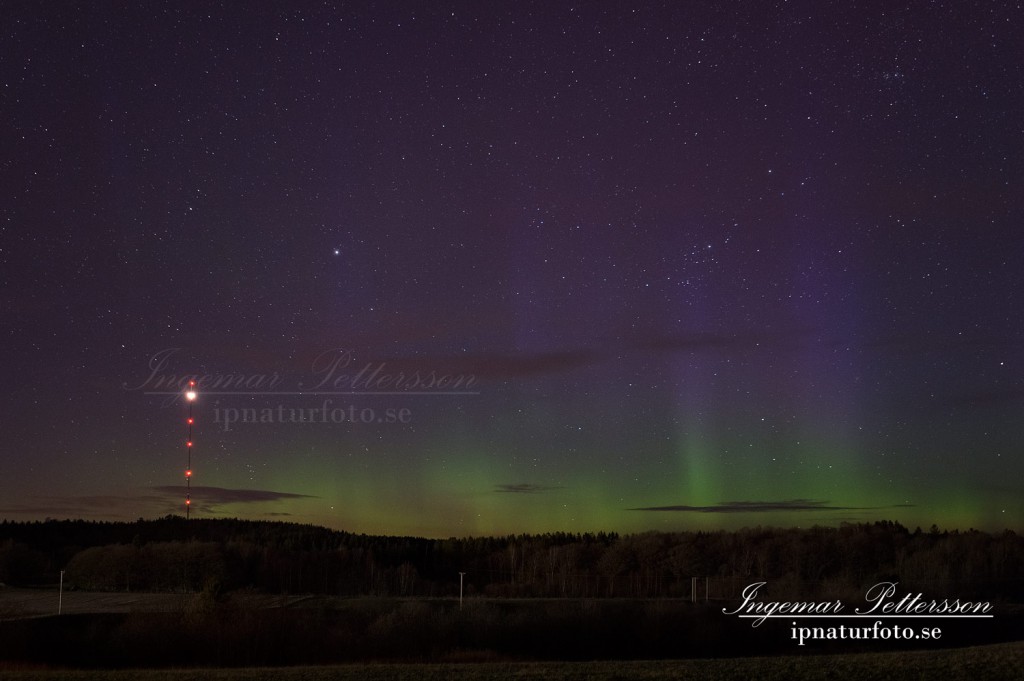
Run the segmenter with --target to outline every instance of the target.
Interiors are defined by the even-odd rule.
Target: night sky
[[[1022,233],[1024,22],[1014,3],[960,2],[716,2],[6,3],[0,8],[2,132],[0,226],[4,448],[0,519],[133,519],[183,513],[186,425],[181,381],[197,376],[192,516],[289,520],[360,532],[431,536],[828,525],[886,519],[924,527],[1024,530],[1024,237]]]

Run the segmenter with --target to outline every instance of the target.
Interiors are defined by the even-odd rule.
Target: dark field
[[[64,615],[146,612],[152,613],[184,611],[197,601],[197,594],[164,593],[64,591],[62,598],[61,610]],[[58,606],[58,591],[48,589],[0,588],[0,620],[56,614]],[[248,608],[259,609],[278,607],[291,607],[305,603],[311,604],[326,600],[322,597],[248,594],[233,597]]]
[[[708,660],[544,663],[382,664],[311,667],[217,670],[206,669],[94,671],[5,671],[4,678],[10,681],[39,681],[65,678],[71,681],[201,681],[247,681],[251,680],[300,681],[400,681],[413,679],[467,681],[506,679],[521,681],[589,680],[604,681],[705,679],[716,681],[747,681],[751,679],[806,681],[845,679],[857,681],[924,679],[980,681],[1019,679],[1024,661],[1024,642],[929,652],[875,653],[817,656],[789,656]]]
[[[568,665],[565,673],[588,675],[608,667],[624,678],[660,678],[661,669],[690,672],[672,663],[622,666],[624,661],[703,659],[718,674],[741,668],[756,656],[775,657],[783,679],[792,665],[808,665],[807,674],[848,654],[862,653],[841,664],[867,664],[880,653],[904,652],[917,668],[933,657],[977,669],[972,656],[998,641],[1010,645],[991,655],[1020,655],[1023,617],[1019,608],[997,607],[992,620],[928,620],[928,626],[942,626],[942,641],[810,641],[800,648],[792,638],[789,620],[774,620],[754,629],[749,621],[722,614],[723,603],[696,604],[674,599],[468,599],[462,610],[453,599],[338,598],[237,593],[218,600],[202,594],[155,594],[65,593],[65,615],[51,615],[58,594],[47,590],[7,590],[0,591],[0,663],[8,669],[259,668],[371,663],[403,663],[394,669],[409,671],[412,663],[515,663],[515,674],[549,674],[550,667],[523,665],[526,661],[605,662],[594,668]],[[437,667],[415,667],[427,674],[445,674]],[[373,667],[384,675],[393,667]],[[487,667],[489,675],[504,668]],[[459,666],[458,674],[471,673]]]

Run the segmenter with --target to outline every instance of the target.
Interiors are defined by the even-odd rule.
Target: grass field
[[[236,681],[404,681],[412,679],[466,681],[501,679],[524,681],[594,680],[599,681],[646,681],[702,679],[721,681],[760,679],[775,681],[830,681],[850,679],[855,681],[932,680],[998,681],[1021,678],[1024,667],[1024,642],[950,650],[825,656],[821,655],[788,656],[716,660],[558,663],[379,664],[338,666],[217,670],[203,669],[95,671],[43,670],[28,671],[2,670],[5,681],[46,681],[58,679],[72,681]]]
[[[178,594],[170,593],[65,591],[61,596],[61,612],[66,615],[78,614],[146,612],[171,612],[180,611],[197,598],[197,594]],[[0,620],[53,614],[57,612],[59,595],[55,589],[35,589],[1,588],[0,593]],[[291,595],[287,596],[256,594],[246,594],[242,600],[255,609],[315,605],[317,601],[326,601],[325,597],[312,597],[305,595]]]

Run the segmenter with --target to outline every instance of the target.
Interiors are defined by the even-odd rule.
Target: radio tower
[[[194,380],[190,380],[188,389],[185,393],[185,398],[188,405],[187,428],[188,434],[186,443],[187,457],[187,466],[185,471],[186,489],[185,509],[186,511],[186,520],[190,518],[191,495],[191,481],[192,473],[191,458],[193,447],[192,427],[194,423],[193,412],[193,404],[197,397]]]

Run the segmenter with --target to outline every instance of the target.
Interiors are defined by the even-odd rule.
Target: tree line
[[[734,598],[744,585],[767,580],[773,598],[853,597],[878,580],[897,581],[935,595],[1020,601],[1024,598],[1024,539],[1012,532],[911,530],[891,521],[802,529],[754,528],[735,531],[650,533],[621,536],[614,533],[574,533],[433,539],[363,535],[292,523],[227,519],[166,518],[125,522],[56,521],[0,523],[0,583],[23,586],[55,584],[64,569],[65,587],[87,590],[208,592],[214,595],[243,588],[272,593],[311,593],[344,596],[453,597],[459,594],[459,572],[465,573],[466,596],[592,598]]]

